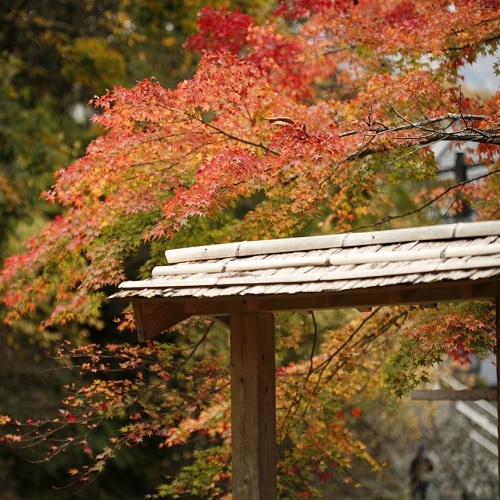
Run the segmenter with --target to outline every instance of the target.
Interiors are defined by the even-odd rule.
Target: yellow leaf
[[[6,415],[0,415],[0,425],[5,425],[11,421],[11,417],[10,417]]]

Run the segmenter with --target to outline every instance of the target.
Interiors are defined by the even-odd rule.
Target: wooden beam
[[[304,292],[293,294],[283,294],[209,297],[154,298],[149,300],[180,302],[184,303],[184,310],[191,315],[211,316],[235,313],[256,312],[289,312],[342,308],[373,307],[381,305],[417,304],[428,305],[433,305],[440,302],[471,300],[494,300],[500,286],[500,278],[491,278],[487,280],[479,280],[471,285],[468,281],[461,281],[399,285],[380,287],[362,288],[342,291]]]
[[[222,315],[220,316],[215,316],[214,319],[217,322],[221,325],[228,329],[230,328],[230,316],[228,315]]]
[[[142,342],[153,338],[182,321],[190,317],[185,311],[182,303],[160,301],[152,299],[147,300],[137,300],[133,301],[133,305],[137,326],[138,339]]]
[[[465,295],[473,300],[494,300],[500,286],[500,277],[486,280],[479,280],[471,285],[466,282],[444,282],[414,285],[402,285],[330,292],[262,295],[221,297],[179,297],[171,298],[157,297],[132,299],[136,315],[140,340],[150,339],[190,316],[222,316],[255,312],[266,312],[271,313],[291,311],[304,311],[341,308],[358,308],[373,307],[381,305],[413,304],[430,305],[440,302],[463,300]]]
[[[477,401],[482,400],[497,401],[497,389],[488,389],[480,390],[481,389],[470,390],[437,389],[439,390],[413,390],[411,393],[411,400],[424,401],[430,400],[439,401],[455,401],[459,400],[466,401]]]
[[[267,313],[243,313],[230,315],[231,393],[232,425],[232,454],[233,498],[240,500],[275,500],[277,496],[277,481],[276,477],[277,461],[275,391],[275,358],[274,315]]]

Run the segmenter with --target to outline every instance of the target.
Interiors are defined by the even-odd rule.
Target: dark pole
[[[499,487],[498,494],[500,499],[500,365],[499,367],[500,361],[500,296],[496,296],[496,360],[497,382],[497,413],[498,421],[497,419],[498,439],[498,451],[499,449],[498,458]]]

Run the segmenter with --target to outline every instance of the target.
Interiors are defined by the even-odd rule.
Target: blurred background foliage
[[[87,101],[116,85],[132,86],[139,80],[154,76],[163,86],[172,87],[194,73],[198,57],[183,50],[183,43],[196,27],[197,13],[203,6],[214,5],[238,8],[257,17],[264,15],[273,5],[265,1],[137,0],[13,0],[0,3],[0,263],[9,255],[21,249],[21,244],[58,213],[59,207],[45,203],[38,195],[52,184],[54,172],[65,167],[83,154],[86,146],[99,132],[89,119],[94,110]],[[62,387],[79,375],[75,372],[61,369],[46,353],[65,338],[78,342],[107,342],[115,336],[122,342],[136,339],[116,332],[113,319],[121,306],[109,305],[102,310],[101,320],[90,325],[66,325],[64,331],[37,332],[38,325],[44,314],[43,305],[28,319],[11,328],[0,323],[0,412],[24,419],[28,415],[37,418],[57,412],[62,398]],[[166,467],[172,468],[186,460],[186,453],[159,451],[155,443],[148,443],[113,461],[112,469],[106,471],[80,494],[73,489],[53,489],[69,483],[68,460],[78,467],[83,459],[79,450],[49,462],[35,463],[41,458],[32,451],[0,448],[0,486],[2,499],[51,498],[140,498],[153,491]],[[144,247],[143,258],[128,264],[135,271],[148,256],[149,249]],[[0,321],[4,312],[0,307]]]

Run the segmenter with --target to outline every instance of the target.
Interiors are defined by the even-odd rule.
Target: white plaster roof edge
[[[194,274],[199,273],[217,273],[305,267],[326,267],[330,266],[367,264],[387,262],[411,262],[432,259],[443,260],[456,257],[465,257],[484,256],[500,254],[500,244],[493,244],[485,247],[479,246],[475,247],[469,246],[445,246],[433,249],[410,251],[392,251],[364,252],[349,254],[342,254],[327,256],[311,256],[275,259],[256,259],[234,260],[223,262],[184,263],[168,266],[158,266],[153,269],[152,277]]]
[[[188,262],[282,253],[329,248],[341,248],[379,244],[400,243],[410,241],[424,241],[441,240],[496,235],[500,235],[500,221],[486,221],[480,222],[450,224],[359,233],[347,233],[332,235],[253,241],[247,241],[167,250],[165,253],[168,263],[173,264]]]
[[[158,277],[143,281],[126,281],[118,287],[122,289],[173,288],[187,288],[209,286],[213,287],[239,285],[281,284],[290,283],[319,282],[344,280],[371,279],[382,277],[398,276],[414,274],[433,273],[447,271],[477,270],[483,268],[500,268],[500,257],[493,257],[489,259],[472,259],[468,261],[442,261],[423,263],[413,266],[400,266],[390,269],[383,268],[379,269],[363,269],[301,274],[303,273],[275,276],[259,276],[259,275],[224,277],[213,276],[190,279],[175,279]]]

